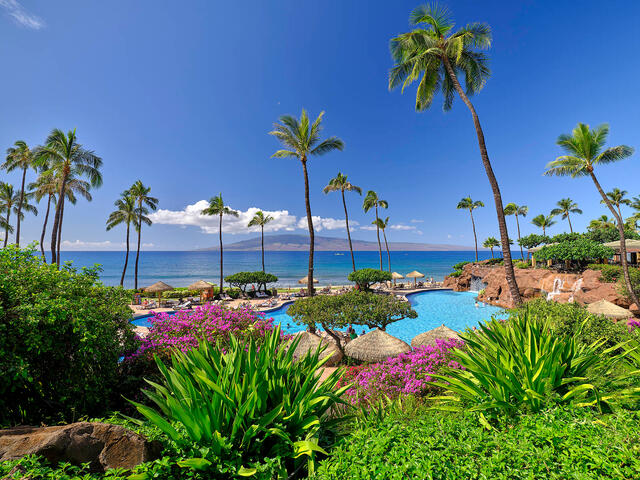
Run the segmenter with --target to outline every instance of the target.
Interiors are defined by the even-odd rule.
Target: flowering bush
[[[629,318],[627,325],[630,331],[634,331],[635,329],[640,327],[640,320],[636,318]]]
[[[130,358],[136,358],[143,357],[149,360],[153,354],[158,354],[162,357],[168,357],[172,349],[176,348],[183,352],[187,351],[198,346],[200,338],[204,337],[214,345],[217,341],[223,349],[228,347],[230,336],[234,335],[240,342],[248,341],[252,337],[257,345],[261,344],[266,334],[274,329],[273,319],[266,319],[249,308],[229,309],[219,305],[207,304],[191,310],[181,311],[173,315],[166,313],[156,313],[152,320],[148,335],[142,340],[138,349]]]
[[[343,376],[340,386],[353,383],[352,387],[346,391],[344,398],[354,405],[366,405],[385,397],[392,399],[408,395],[423,397],[430,394],[438,388],[432,381],[432,374],[439,373],[443,367],[460,368],[458,364],[451,360],[450,351],[454,348],[463,346],[462,342],[456,339],[446,340],[436,340],[436,346],[420,346],[410,352],[389,358],[385,361],[380,363],[350,367]]]

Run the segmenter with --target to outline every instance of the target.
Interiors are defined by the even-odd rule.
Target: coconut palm
[[[37,215],[37,211],[36,207],[30,204],[29,200],[33,197],[33,193],[29,192],[16,191],[12,185],[4,182],[0,182],[0,212],[4,212],[3,222],[5,233],[4,243],[3,246],[6,247],[8,242],[8,235],[14,231],[10,224],[11,214],[15,214],[18,219],[24,219],[25,212],[29,212]]]
[[[506,216],[510,215],[514,215],[516,220],[517,229],[518,237],[518,242],[520,242],[521,237],[519,223],[519,216],[525,217],[528,213],[528,206],[519,206],[514,203],[508,203],[504,209],[504,213]],[[520,245],[521,255],[521,259],[524,260],[524,257],[522,245]]]
[[[372,222],[372,224],[375,224],[379,230],[383,232],[384,241],[388,259],[388,271],[391,272],[390,261],[390,253],[387,240],[385,231],[389,223],[389,216],[384,219],[377,219]]]
[[[238,212],[232,209],[224,203],[221,193],[217,197],[212,197],[209,201],[209,206],[202,211],[201,214],[211,216],[215,215],[219,216],[219,240],[220,262],[220,294],[223,294],[223,253],[222,230],[222,223],[223,215],[228,215],[238,217]]]
[[[541,214],[533,218],[531,222],[534,225],[540,228],[542,228],[543,232],[543,236],[546,236],[546,228],[549,228],[556,223],[553,219],[555,215],[550,215],[546,216]]]
[[[38,147],[34,153],[37,162],[47,164],[54,175],[59,176],[60,182],[52,231],[51,244],[52,263],[60,264],[60,245],[62,226],[62,216],[65,202],[67,186],[70,177],[80,178],[85,177],[89,179],[91,187],[99,187],[102,183],[102,176],[100,172],[103,160],[92,151],[84,148],[78,141],[75,129],[65,133],[59,129],[54,129],[47,138],[44,146]]]
[[[447,8],[437,5],[420,5],[410,15],[410,24],[419,27],[410,32],[398,35],[390,41],[390,46],[394,64],[389,74],[389,88],[393,89],[401,86],[402,90],[414,82],[419,81],[417,89],[415,107],[417,111],[423,111],[430,107],[436,94],[440,90],[444,98],[444,111],[451,109],[455,94],[459,96],[470,111],[476,132],[482,162],[493,193],[504,256],[506,278],[514,303],[519,306],[522,302],[515,277],[508,241],[508,234],[499,186],[489,159],[482,128],[476,111],[469,97],[482,89],[490,75],[487,56],[481,51],[490,47],[492,38],[490,26],[482,23],[473,23],[455,31],[452,16]],[[460,85],[459,74],[464,76],[466,90]]]
[[[16,228],[16,245],[20,246],[21,221],[23,217],[22,212],[22,207],[24,202],[25,184],[27,170],[31,168],[35,169],[36,164],[33,153],[24,140],[19,140],[14,143],[14,146],[7,149],[6,161],[0,167],[4,169],[8,172],[15,170],[22,170],[21,185],[19,191],[21,195],[18,202]]]
[[[557,202],[558,208],[554,208],[551,212],[551,215],[561,215],[562,220],[567,219],[570,228],[570,232],[573,233],[572,226],[570,218],[570,213],[579,214],[583,214],[582,210],[578,208],[578,204],[569,198],[563,198]]]
[[[346,229],[352,262],[352,266],[354,273],[356,270],[352,242],[350,232],[348,214],[345,198],[344,191],[353,191],[361,195],[362,191],[360,187],[354,185],[349,182],[347,176],[339,172],[336,177],[332,178],[322,191],[326,194],[330,192],[340,191],[341,193],[345,216]]]
[[[106,230],[108,231],[119,225],[125,224],[126,228],[126,252],[123,270],[121,275],[120,286],[123,286],[127,268],[130,249],[130,228],[132,223],[137,230],[140,220],[148,225],[151,225],[151,220],[147,217],[148,211],[145,207],[138,208],[136,204],[136,200],[126,191],[121,194],[121,197],[114,202],[115,209],[109,216],[106,223]]]
[[[483,201],[473,201],[471,196],[461,199],[456,208],[461,209],[468,210],[470,214],[471,218],[472,225],[475,245],[475,261],[478,262],[478,248],[476,231],[474,218],[473,217],[473,210],[484,206]]]
[[[494,258],[494,250],[492,250],[496,247],[499,247],[500,243],[495,237],[488,237],[483,243],[483,247],[486,248],[490,248],[492,258]]]
[[[375,209],[375,219],[374,224],[376,225],[377,239],[379,247],[379,262],[380,270],[382,270],[382,249],[380,239],[380,230],[378,222],[379,219],[378,208],[388,208],[388,202],[384,200],[379,199],[378,195],[374,190],[369,190],[367,193],[363,202],[363,209],[365,213],[366,213],[373,208]]]
[[[260,226],[261,230],[261,239],[262,267],[262,271],[265,272],[264,253],[264,226],[275,219],[270,215],[266,215],[261,211],[257,211],[252,218],[248,224],[248,228],[255,226]]]
[[[615,220],[609,218],[607,215],[603,215],[596,219],[591,220],[588,226],[588,230],[605,230],[616,227]]]
[[[152,223],[150,219],[144,216],[151,211],[155,211],[157,208],[159,200],[156,198],[149,195],[151,188],[144,185],[140,180],[138,180],[125,192],[134,199],[138,213],[138,219],[136,227],[137,235],[137,244],[134,274],[134,288],[138,289],[138,271],[141,242],[142,223],[144,223],[150,226]]]
[[[555,175],[576,177],[589,176],[592,180],[602,199],[613,215],[617,223],[620,239],[620,257],[627,290],[633,303],[640,305],[631,284],[629,273],[623,220],[602,188],[594,172],[596,166],[609,164],[627,158],[633,154],[634,148],[624,145],[604,149],[609,131],[608,124],[603,124],[591,130],[588,125],[579,123],[570,135],[564,134],[559,137],[557,143],[568,153],[547,164],[545,175]]]
[[[308,295],[314,295],[313,277],[314,263],[314,248],[315,244],[313,224],[309,196],[309,184],[307,168],[307,162],[311,156],[319,156],[335,150],[343,150],[344,142],[335,136],[320,141],[320,134],[322,130],[323,111],[311,125],[307,112],[303,109],[299,120],[292,116],[287,115],[279,117],[280,123],[274,123],[274,129],[269,134],[275,136],[285,148],[277,151],[273,154],[271,158],[297,158],[301,163],[303,172],[305,191],[305,204],[310,241],[309,250],[308,275]]]
[[[612,205],[616,207],[619,216],[622,218],[621,205],[631,206],[632,202],[627,198],[625,198],[628,192],[625,190],[621,190],[618,188],[614,188],[611,192],[607,192],[606,195]],[[606,203],[603,199],[599,202],[604,204]]]

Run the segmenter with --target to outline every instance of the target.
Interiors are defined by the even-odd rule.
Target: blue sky
[[[19,138],[37,146],[52,128],[76,129],[80,141],[104,158],[104,187],[93,191],[94,201],[66,209],[63,236],[66,249],[120,248],[125,229],[105,232],[104,223],[118,194],[139,178],[152,187],[162,209],[143,237],[148,249],[189,249],[217,244],[216,228],[196,215],[201,201],[221,192],[230,206],[249,215],[252,207],[278,213],[278,231],[306,232],[297,226],[304,213],[302,173],[297,161],[269,158],[279,145],[267,133],[280,114],[298,114],[303,106],[314,116],[325,109],[325,133],[343,138],[346,149],[310,161],[313,214],[321,217],[322,235],[344,236],[339,195],[324,195],[320,189],[340,170],[364,190],[373,189],[391,205],[389,240],[472,245],[469,216],[454,207],[466,194],[487,204],[476,213],[479,238],[498,234],[491,192],[483,170],[469,113],[458,99],[450,113],[442,113],[440,98],[428,112],[414,113],[414,90],[388,92],[389,38],[408,29],[408,16],[418,1],[230,2],[84,1],[0,0],[0,55],[5,72],[0,78],[0,146],[3,150]],[[548,213],[560,197],[571,196],[586,213],[573,219],[574,228],[584,229],[589,220],[606,213],[590,181],[542,177],[545,164],[560,154],[554,140],[581,121],[589,124],[611,123],[610,145],[624,143],[640,148],[640,98],[637,94],[640,3],[636,2],[558,2],[456,0],[447,2],[460,25],[476,20],[491,24],[495,40],[490,50],[492,77],[483,91],[473,99],[484,127],[489,153],[506,201],[529,205],[531,215],[523,224],[523,235],[537,230],[528,221],[538,213]],[[618,187],[638,196],[639,157],[637,153],[630,159],[597,172],[605,189]],[[360,197],[348,197],[356,238],[373,240],[376,233],[366,229],[373,217],[362,213]],[[23,225],[27,241],[39,238],[43,216],[28,216]],[[253,236],[238,222],[228,224],[227,243]],[[559,233],[568,227],[560,220],[549,232]],[[17,183],[18,175],[2,173],[0,179]],[[511,237],[516,232],[510,218]]]

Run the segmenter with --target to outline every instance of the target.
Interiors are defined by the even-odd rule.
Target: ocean
[[[219,283],[219,252],[169,251],[143,251],[140,257],[138,286],[147,286],[160,280],[174,287],[185,287],[200,279]],[[474,251],[451,251],[391,252],[391,269],[403,275],[416,270],[440,282],[452,269],[457,262],[474,260]],[[105,285],[119,285],[124,259],[124,252],[104,251],[62,251],[62,261],[71,261],[74,267],[100,265],[102,270],[100,277]],[[277,286],[281,288],[298,286],[297,280],[307,275],[308,253],[300,251],[290,252],[276,251],[272,252],[266,251],[265,256],[265,269],[279,278]],[[349,284],[347,276],[352,269],[349,252],[322,252],[315,252],[315,277],[321,285],[338,285]],[[224,276],[237,272],[261,270],[260,251],[243,252],[224,252]],[[355,252],[356,268],[379,268],[378,252],[372,251]],[[132,289],[135,257],[135,252],[131,252],[124,286]],[[478,253],[480,259],[492,258],[490,252],[483,251]],[[383,268],[387,269],[386,251],[383,256]],[[513,252],[514,259],[520,257],[519,252]]]

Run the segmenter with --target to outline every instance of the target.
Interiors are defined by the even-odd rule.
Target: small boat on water
[[[344,253],[334,253],[335,256],[344,256]]]

